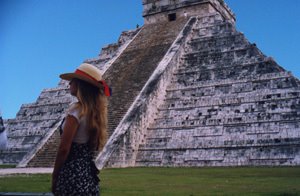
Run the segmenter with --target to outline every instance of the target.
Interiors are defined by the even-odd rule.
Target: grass
[[[51,178],[52,177],[48,174],[38,174],[34,175],[20,175],[4,176],[6,177],[1,176],[0,179],[0,192],[50,192]]]
[[[0,169],[7,168],[15,168],[17,166],[15,165],[0,165]]]
[[[105,169],[101,171],[101,195],[113,196],[140,195],[144,196],[151,195],[175,196],[218,195],[260,195],[289,196],[300,195],[300,167],[284,167],[264,168],[260,167],[254,168],[246,168],[241,168],[137,168],[115,169]],[[0,177],[0,192],[50,192],[50,175],[19,175],[15,176]]]

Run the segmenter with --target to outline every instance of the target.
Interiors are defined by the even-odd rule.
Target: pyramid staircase
[[[109,132],[111,135],[118,125],[123,117],[126,113],[136,97],[143,87],[148,79],[171,45],[187,20],[185,19],[181,19],[173,22],[167,22],[145,25],[139,33],[126,49],[107,71],[105,72],[104,77],[113,90],[113,95],[109,100],[108,114]]]

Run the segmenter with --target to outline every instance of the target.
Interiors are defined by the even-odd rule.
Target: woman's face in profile
[[[71,95],[76,96],[77,94],[77,90],[78,88],[77,81],[73,79],[69,82],[69,87]]]

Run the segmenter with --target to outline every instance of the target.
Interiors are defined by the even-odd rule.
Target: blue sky
[[[4,118],[14,118],[23,103],[34,103],[43,89],[56,87],[59,81],[58,74],[72,71],[86,59],[96,57],[102,48],[108,44],[116,42],[122,31],[134,29],[136,24],[143,25],[142,10],[142,0],[40,0],[0,0],[0,68],[1,72],[0,83],[0,109]],[[300,0],[224,0],[237,16],[237,29],[245,34],[249,41],[256,44],[263,53],[274,58],[285,69],[291,71],[296,77],[300,78],[300,59],[300,29],[300,15],[299,11],[300,5]]]

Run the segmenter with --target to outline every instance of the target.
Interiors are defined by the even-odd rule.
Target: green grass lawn
[[[5,168],[15,168],[17,166],[15,165],[0,165],[0,169]]]
[[[132,195],[161,195],[165,196],[184,195],[190,196],[203,195],[258,195],[283,196],[300,195],[300,167],[282,167],[264,168],[260,167],[254,168],[246,168],[241,168],[136,168],[114,169],[106,169],[102,170],[100,175],[101,179],[101,195],[114,196],[123,195],[121,196]],[[19,175],[15,176],[0,177],[0,192],[50,192],[50,175]]]

